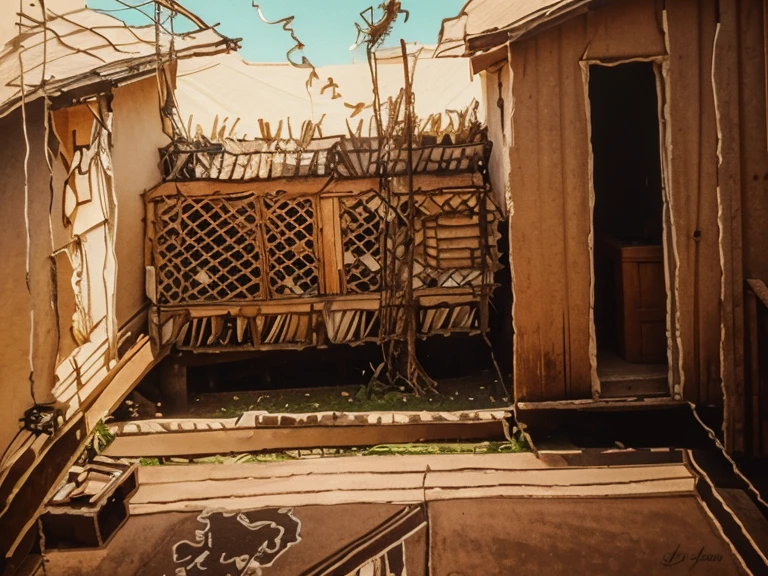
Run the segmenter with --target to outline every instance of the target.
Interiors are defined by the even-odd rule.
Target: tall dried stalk
[[[363,29],[358,26],[359,35],[364,37],[374,97],[373,115],[377,130],[377,139],[379,171],[379,193],[385,198],[387,211],[383,227],[381,314],[381,341],[387,378],[391,384],[406,384],[418,395],[436,391],[436,382],[429,377],[419,361],[416,352],[417,313],[413,290],[415,239],[415,205],[413,183],[413,139],[414,129],[412,75],[409,71],[408,58],[405,42],[401,40],[405,83],[404,91],[395,99],[389,99],[386,127],[382,117],[382,104],[378,82],[378,72],[375,50],[389,33],[400,11],[400,3],[391,0],[383,6],[385,12],[380,20],[371,22],[361,13],[368,27]],[[397,144],[395,138],[401,125],[407,142],[407,184],[408,192],[405,214],[392,189],[392,181],[388,172],[390,152]],[[405,235],[401,234],[401,219],[406,223]],[[397,248],[403,248],[402,258],[398,257]],[[404,121],[400,121],[401,108],[404,112]]]

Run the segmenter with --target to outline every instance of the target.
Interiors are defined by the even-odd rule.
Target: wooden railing
[[[407,171],[407,150],[396,142],[381,155],[378,138],[329,137],[313,140],[303,147],[294,141],[276,141],[256,140],[201,144],[185,142],[174,142],[160,150],[164,181],[222,180],[243,182],[250,181],[315,177],[364,178],[380,176],[385,170],[387,175],[404,175]],[[416,147],[412,151],[413,173],[448,173],[467,172],[486,173],[491,144],[482,132],[471,142],[454,144],[450,140]]]
[[[329,176],[332,171],[331,161],[332,147],[337,142],[335,138],[313,140],[308,147],[300,148],[292,141],[284,142],[270,142],[263,140],[241,141],[231,141],[201,145],[183,142],[175,142],[160,150],[164,180],[171,181],[216,180],[238,181],[269,180],[279,178],[291,178]]]
[[[760,458],[768,457],[768,287],[762,280],[747,279],[745,290],[745,344],[746,366],[745,380],[746,424],[746,451],[749,456]]]

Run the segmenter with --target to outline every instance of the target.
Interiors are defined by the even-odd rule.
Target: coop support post
[[[160,369],[160,389],[163,405],[163,412],[168,415],[184,414],[187,409],[187,366],[177,357],[169,356],[162,363]]]

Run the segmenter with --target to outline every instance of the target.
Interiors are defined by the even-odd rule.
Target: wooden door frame
[[[651,56],[618,59],[582,59],[579,63],[581,69],[587,125],[587,144],[589,163],[588,173],[589,183],[589,215],[590,229],[588,240],[590,256],[590,293],[589,324],[590,335],[589,348],[592,394],[594,400],[600,400],[601,386],[597,371],[597,345],[594,313],[595,293],[594,250],[595,246],[594,223],[595,192],[594,187],[594,157],[592,147],[591,103],[589,97],[590,65],[611,67],[634,62],[652,62],[656,79],[657,109],[659,124],[660,152],[663,210],[663,242],[665,285],[667,294],[666,303],[666,327],[669,396],[677,400],[681,399],[684,379],[682,363],[682,345],[680,333],[678,258],[677,246],[674,232],[673,199],[669,161],[671,141],[668,98],[669,92],[669,56]]]

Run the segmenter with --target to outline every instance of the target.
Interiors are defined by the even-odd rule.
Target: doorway
[[[592,64],[589,68],[589,90],[594,196],[593,230],[594,234],[594,319],[597,350],[597,372],[601,398],[669,396],[667,357],[667,290],[664,268],[663,196],[656,70],[654,62],[632,62],[613,65]]]

